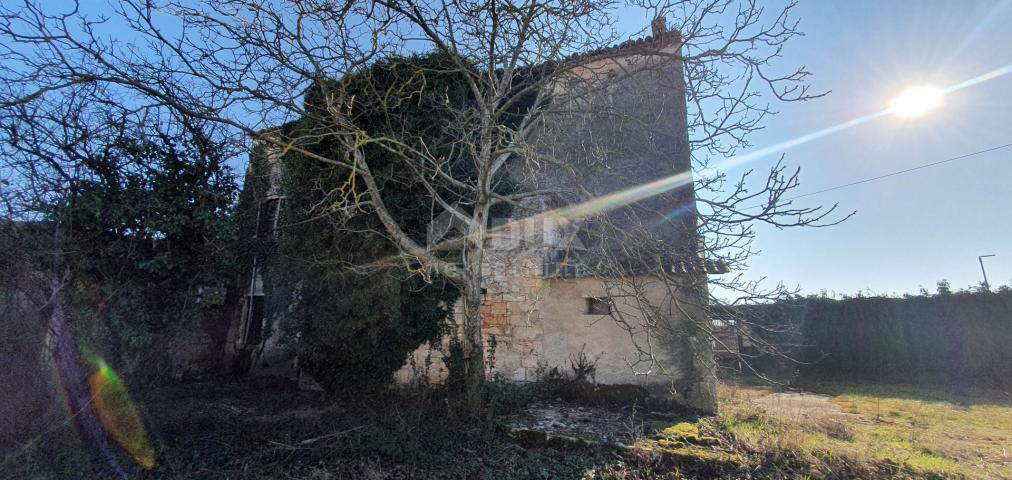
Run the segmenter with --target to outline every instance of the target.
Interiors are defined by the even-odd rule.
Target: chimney
[[[667,32],[666,19],[664,16],[658,16],[652,20],[651,24],[652,34],[655,38],[660,36]]]

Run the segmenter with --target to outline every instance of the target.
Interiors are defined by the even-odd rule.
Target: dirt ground
[[[511,415],[503,421],[505,425],[514,429],[538,431],[553,435],[582,439],[592,443],[624,445],[631,445],[648,433],[651,425],[670,424],[686,421],[696,421],[699,417],[691,414],[666,412],[639,408],[633,406],[605,408],[597,406],[588,406],[556,401],[540,401],[531,404],[518,413]]]
[[[808,392],[778,392],[762,396],[754,400],[755,404],[762,408],[765,413],[781,420],[796,421],[821,421],[829,419],[845,419],[856,420],[855,416],[844,412],[840,406],[832,402],[833,397],[829,395],[819,394]]]

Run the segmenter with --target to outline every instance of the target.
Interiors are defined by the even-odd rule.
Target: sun
[[[939,88],[932,86],[914,86],[902,92],[891,100],[889,107],[890,112],[902,117],[919,117],[939,107],[942,103],[942,99],[944,92]]]

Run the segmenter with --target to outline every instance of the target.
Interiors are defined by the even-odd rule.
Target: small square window
[[[590,315],[607,315],[611,314],[611,304],[607,298],[600,298],[590,297],[586,299],[586,307],[585,314]]]

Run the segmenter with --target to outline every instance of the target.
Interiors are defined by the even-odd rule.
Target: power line
[[[897,171],[848,183],[827,188],[783,199],[780,201],[789,201],[828,192],[845,188],[882,179],[951,162],[1010,147],[1012,147],[1012,143],[1008,143],[1001,145],[958,156]],[[764,205],[754,205],[745,209],[759,208]]]

